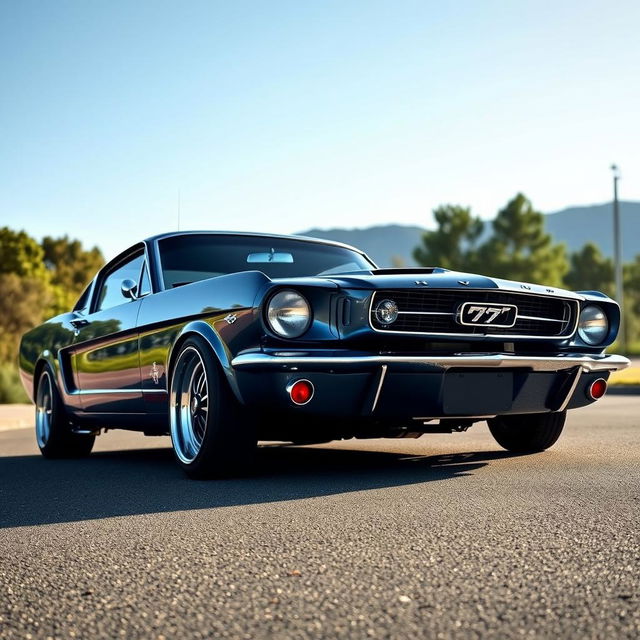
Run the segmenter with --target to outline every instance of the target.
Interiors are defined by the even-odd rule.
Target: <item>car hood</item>
[[[383,269],[328,276],[319,276],[320,280],[330,280],[338,286],[347,289],[471,289],[489,289],[502,290],[521,293],[529,293],[573,299],[584,300],[584,296],[564,289],[531,283],[492,278],[486,276],[437,268],[428,269]]]

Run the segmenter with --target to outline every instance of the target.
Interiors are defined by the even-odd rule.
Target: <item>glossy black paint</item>
[[[487,414],[556,411],[555,397],[562,391],[567,371],[533,372],[527,370],[450,372],[405,364],[390,364],[381,386],[381,366],[368,364],[238,368],[232,364],[235,357],[243,354],[296,352],[354,357],[365,354],[438,354],[506,352],[525,355],[600,354],[616,337],[620,316],[617,303],[597,292],[577,293],[440,269],[381,270],[272,280],[259,270],[232,273],[163,291],[157,242],[168,235],[151,238],[116,257],[95,276],[91,306],[58,316],[24,335],[20,349],[20,369],[24,386],[33,399],[35,381],[45,362],[52,366],[62,398],[71,418],[79,424],[129,428],[165,433],[168,425],[168,387],[172,364],[180,344],[188,335],[199,334],[207,341],[237,399],[270,419],[265,421],[261,437],[294,436],[302,426],[286,427],[303,416],[308,421],[335,427],[340,434],[379,434],[380,429],[415,423],[415,419],[461,414],[476,416]],[[576,333],[572,337],[545,341],[522,338],[502,340],[486,335],[468,335],[464,339],[415,335],[390,335],[374,331],[368,319],[373,292],[383,289],[423,289],[467,290],[472,300],[474,290],[498,290],[558,297],[579,303],[598,302],[606,312],[612,328],[605,344],[594,348],[583,343]],[[94,311],[102,277],[114,266],[142,247],[152,281],[152,294],[100,311]],[[286,341],[270,331],[263,312],[270,297],[282,288],[293,288],[304,295],[313,309],[313,321],[303,337]],[[293,405],[285,390],[288,383],[304,375],[316,386],[314,400],[301,407]],[[594,373],[583,376],[568,405],[569,409],[592,402],[585,390]],[[457,401],[455,384],[481,389]],[[467,379],[452,382],[457,374]]]

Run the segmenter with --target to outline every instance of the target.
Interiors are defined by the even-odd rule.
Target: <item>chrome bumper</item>
[[[289,352],[285,354],[250,353],[236,356],[231,363],[234,368],[243,370],[278,369],[290,370],[301,369],[311,366],[331,369],[335,367],[348,366],[354,367],[370,365],[412,365],[430,370],[446,370],[452,368],[523,368],[535,371],[561,371],[580,366],[583,372],[614,371],[627,368],[631,362],[625,357],[618,355],[606,355],[582,356],[568,355],[546,356],[520,356],[501,353],[477,354],[462,354],[450,356],[402,356],[380,355],[321,355]]]

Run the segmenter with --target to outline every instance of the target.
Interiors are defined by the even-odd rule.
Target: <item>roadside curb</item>
[[[29,404],[4,404],[0,406],[0,432],[34,427],[34,413],[33,405]]]
[[[14,423],[0,423],[0,433],[15,430],[25,429],[29,429],[33,428],[33,423],[21,422],[16,422]]]
[[[608,395],[640,395],[640,385],[613,385],[608,387],[607,392]]]

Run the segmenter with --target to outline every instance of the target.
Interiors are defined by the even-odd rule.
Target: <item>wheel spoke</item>
[[[208,417],[208,389],[207,372],[201,355],[195,347],[187,346],[177,359],[175,370],[175,374],[172,379],[171,392],[176,404],[171,413],[171,427],[172,439],[177,456],[183,462],[189,464],[198,456],[207,430]]]
[[[203,370],[202,372],[198,378],[197,383],[195,388],[195,392],[199,394],[201,392],[205,379],[205,374]]]
[[[53,417],[53,399],[52,401],[53,389],[49,372],[44,372],[39,382],[36,399],[36,435],[38,443],[41,448],[45,446],[49,439]]]

